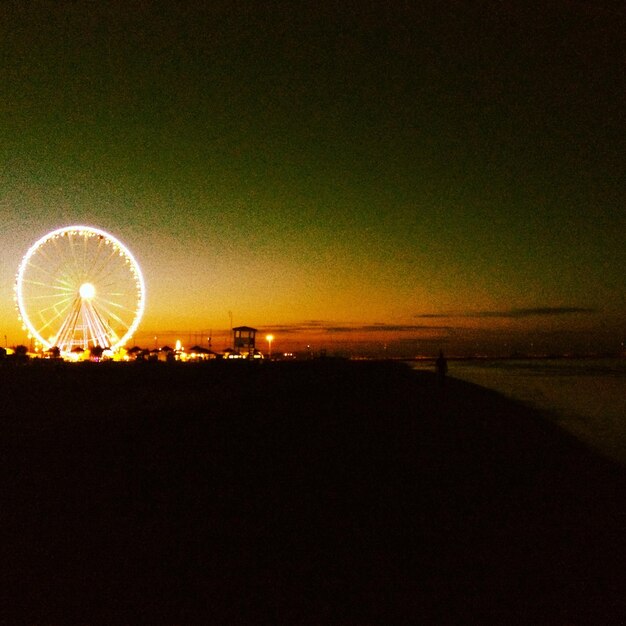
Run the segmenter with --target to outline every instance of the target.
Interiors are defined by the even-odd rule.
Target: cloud
[[[309,332],[318,330],[320,326],[312,326],[305,324],[284,324],[280,325],[276,325],[264,326],[263,329],[264,332],[268,332],[284,334],[290,334],[304,332]]]
[[[376,323],[363,325],[353,324],[343,324],[339,325],[328,322],[323,323],[315,320],[315,323],[306,322],[302,323],[270,326],[263,329],[266,331],[285,334],[308,332],[320,332],[332,334],[347,333],[351,334],[381,332],[408,333],[412,332],[442,330],[453,330],[452,326],[434,326],[428,325]]]
[[[447,325],[443,326],[419,325],[405,325],[385,324],[379,323],[381,324],[365,325],[356,328],[363,332],[374,332],[378,331],[397,332],[408,332],[430,330],[449,330],[453,327]]]
[[[401,325],[376,323],[378,324],[362,325],[329,326],[322,329],[329,333],[362,333],[385,332],[394,332],[398,333],[409,332],[414,332],[426,330],[441,330],[448,329],[448,326],[409,325]]]
[[[537,307],[535,308],[527,308],[513,309],[506,311],[485,311],[474,313],[465,314],[464,317],[485,318],[510,318],[515,319],[531,317],[546,317],[561,316],[575,314],[588,314],[597,312],[597,309],[578,307]]]
[[[541,307],[537,308],[517,309],[511,309],[511,317],[547,316],[578,314],[586,314],[597,313],[598,309],[578,307]]]
[[[504,318],[515,319],[531,317],[552,316],[559,316],[575,314],[591,314],[599,312],[598,309],[582,307],[536,307],[534,308],[526,308],[512,309],[505,311],[487,311],[456,313],[438,314],[418,314],[413,317],[420,319],[435,319],[440,318],[444,319],[464,317],[465,318]]]

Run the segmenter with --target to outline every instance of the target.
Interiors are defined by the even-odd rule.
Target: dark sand
[[[432,374],[413,372],[400,365],[326,360],[300,363],[217,363],[204,366],[133,365],[0,367],[1,517],[2,533],[0,622],[339,624],[458,623],[591,624],[621,623],[625,615],[626,495],[624,470],[601,459],[538,414],[485,389],[449,378],[443,391]]]

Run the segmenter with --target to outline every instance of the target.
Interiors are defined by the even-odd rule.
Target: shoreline
[[[528,360],[472,362],[452,364],[451,376],[497,391],[538,411],[576,437],[585,442],[601,454],[621,464],[626,466],[626,432],[623,427],[626,414],[626,361],[618,359],[573,359],[551,360]]]

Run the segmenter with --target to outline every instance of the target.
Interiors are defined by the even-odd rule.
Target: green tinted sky
[[[82,222],[109,230],[129,246],[143,267],[150,299],[141,332],[147,336],[171,330],[227,329],[231,310],[237,322],[278,329],[286,340],[326,342],[356,340],[427,347],[522,342],[541,333],[553,346],[580,342],[581,334],[615,347],[624,339],[626,313],[624,177],[624,14],[617,3],[565,1],[517,3],[505,1],[443,2],[326,2],[292,3],[212,2],[201,8],[190,2],[5,2],[0,5],[0,207],[4,244],[0,256],[0,325],[19,342],[11,291],[18,260],[32,242],[52,228]]]

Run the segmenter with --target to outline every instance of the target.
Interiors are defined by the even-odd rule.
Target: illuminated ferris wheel
[[[125,344],[135,332],[144,311],[145,297],[145,286],[140,268],[130,251],[117,239],[103,230],[85,226],[71,226],[54,230],[36,241],[26,253],[18,270],[15,288],[15,298],[21,320],[31,336],[46,348],[58,347],[63,354],[79,348],[84,350],[94,347],[115,350]]]

